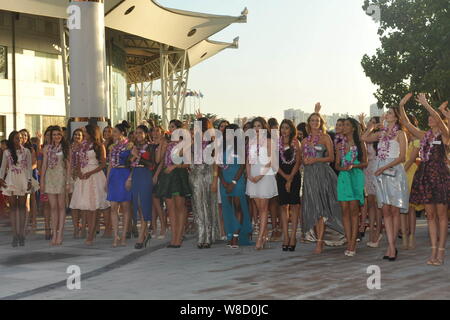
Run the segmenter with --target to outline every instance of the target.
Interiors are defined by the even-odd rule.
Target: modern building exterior
[[[113,123],[127,118],[127,112],[130,108],[130,87],[134,89],[134,110],[138,114],[142,114],[142,108],[148,108],[152,106],[152,83],[157,80],[161,80],[161,100],[159,104],[164,119],[182,116],[189,69],[227,48],[238,48],[238,38],[231,43],[212,41],[207,38],[235,22],[246,22],[247,10],[237,17],[211,15],[164,8],[152,0],[86,0],[104,4],[105,18],[105,82],[107,118]],[[0,2],[0,139],[6,138],[8,133],[15,129],[28,128],[33,136],[36,131],[42,131],[50,124],[66,125],[71,108],[77,107],[70,104],[70,88],[74,82],[70,80],[69,63],[70,58],[68,18],[67,6],[84,2],[79,0],[16,0]]]

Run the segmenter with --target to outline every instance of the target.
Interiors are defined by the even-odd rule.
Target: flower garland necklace
[[[168,146],[165,155],[165,163],[166,167],[168,167],[174,165],[174,163],[172,159],[172,153],[174,149],[178,144],[178,142],[170,142]]]
[[[93,143],[89,143],[85,140],[86,141],[81,142],[81,145],[73,150],[72,157],[72,167],[75,168],[85,168],[88,164],[89,159],[88,158],[87,152],[92,149],[93,145]]]
[[[435,135],[432,130],[429,130],[429,132],[428,130],[422,139],[421,138],[419,156],[421,160],[425,162],[429,161],[433,145],[433,144],[437,139],[439,137],[440,133],[439,133]]]
[[[381,160],[385,160],[387,159],[389,155],[390,145],[390,141],[394,139],[397,135],[399,129],[398,125],[394,125],[394,126],[390,132],[388,128],[386,128],[382,129],[383,134],[378,145],[378,158]]]
[[[346,147],[347,143],[348,145],[348,140],[346,136],[344,136],[341,142],[340,149],[339,147],[341,161],[343,167],[347,167],[353,165],[357,157],[357,152],[358,150],[356,145],[350,146],[349,151],[350,153],[351,151],[351,159],[350,161],[346,159],[346,152],[345,154]]]
[[[26,149],[22,146],[19,147],[21,148],[16,150],[17,160],[17,164],[14,165],[14,160],[10,151],[8,152],[8,156],[7,156],[11,171],[16,174],[20,174],[21,172],[27,168],[28,163],[26,158],[24,154]],[[19,154],[21,157],[20,162],[19,159]]]
[[[61,143],[57,145],[59,146],[52,145],[48,146],[47,152],[48,162],[48,166],[50,169],[54,169],[58,163],[58,158],[57,154],[61,152],[62,150],[62,148]]]
[[[148,143],[144,142],[144,143],[140,148],[137,144],[135,145],[139,153],[139,155],[136,160],[131,163],[131,167],[136,167],[139,163],[142,157],[142,156],[146,151],[149,145]]]
[[[317,154],[315,147],[318,143],[322,135],[322,133],[317,134],[319,135],[310,135],[306,138],[306,142],[303,147],[305,158],[314,158],[318,155]]]
[[[345,135],[338,133],[340,134],[336,134],[334,140],[334,145],[337,146],[337,144],[338,144],[343,141],[346,141],[347,139]]]
[[[291,165],[295,162],[296,156],[297,151],[296,148],[293,148],[294,151],[291,160],[287,161],[284,154],[285,152],[284,148],[283,137],[280,137],[279,142],[279,148],[280,158],[282,163],[287,165]]]
[[[124,139],[122,142],[118,142],[114,144],[113,144],[110,155],[110,164],[112,168],[118,167],[120,164],[120,153],[127,150],[128,146],[128,139]]]

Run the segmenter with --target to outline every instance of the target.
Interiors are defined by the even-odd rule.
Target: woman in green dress
[[[364,205],[364,196],[365,176],[363,170],[368,165],[367,156],[367,149],[365,143],[360,141],[360,127],[358,122],[352,118],[345,119],[343,131],[344,139],[336,146],[336,159],[340,159],[336,163],[336,168],[340,173],[338,179],[337,194],[342,210],[342,218],[345,234],[347,241],[347,249],[344,254],[351,257],[355,256],[358,231],[358,227],[360,207]]]

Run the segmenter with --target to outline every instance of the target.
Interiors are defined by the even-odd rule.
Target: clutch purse
[[[383,175],[391,177],[395,177],[396,175],[396,170],[394,168],[390,168],[386,170],[383,173]]]

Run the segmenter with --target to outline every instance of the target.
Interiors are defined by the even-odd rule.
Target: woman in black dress
[[[280,127],[279,154],[279,169],[276,177],[279,195],[279,201],[281,208],[281,220],[284,240],[282,248],[283,251],[295,251],[296,243],[296,235],[300,211],[300,197],[301,177],[299,169],[301,162],[301,155],[300,144],[296,138],[297,136],[296,128],[291,120],[283,120]],[[292,224],[292,234],[289,236],[289,219]]]

